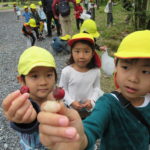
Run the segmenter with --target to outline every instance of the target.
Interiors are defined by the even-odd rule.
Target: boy
[[[38,130],[39,124],[37,120],[37,114],[39,113],[40,109],[40,105],[48,99],[48,96],[51,92],[52,91],[57,79],[55,61],[52,55],[46,50],[42,48],[33,46],[27,49],[21,54],[18,65],[18,72],[19,74],[17,78],[21,86],[26,86],[29,88],[30,94],[26,93],[25,94],[21,94],[19,90],[16,91],[7,96],[4,100],[2,104],[6,118],[10,121],[11,121],[11,127],[16,130],[19,134],[20,138],[20,144],[23,150],[33,150],[38,149],[43,150],[45,149],[39,140],[39,134]]]
[[[96,139],[101,138],[100,150],[148,150],[149,146],[150,140],[149,128],[136,118],[134,114],[129,111],[128,106],[123,105],[117,95],[111,93],[105,94],[97,101],[94,109],[90,116],[83,121],[83,126],[78,114],[74,110],[66,109],[62,104],[55,115],[55,113],[45,112],[40,112],[38,115],[38,119],[40,123],[41,142],[50,148],[59,150],[67,148],[73,150],[81,150],[85,149],[90,150],[94,143],[95,143]],[[150,125],[150,70],[150,31],[146,30],[144,31],[137,31],[128,35],[128,36],[124,38],[119,47],[117,52],[114,54],[116,58],[116,82],[119,88],[117,90],[124,98],[128,100],[130,106],[132,106],[145,118],[146,122]],[[49,128],[54,130],[45,130]]]
[[[64,35],[66,36],[58,37],[53,37],[52,40],[51,45],[55,54],[57,54],[63,51],[67,54],[71,53],[70,52],[70,48],[67,42],[70,38],[71,40],[71,36],[69,35]]]
[[[25,37],[26,35],[27,38],[31,37],[31,45],[33,46],[35,43],[36,39],[32,31],[35,31],[37,39],[40,40],[39,34],[35,19],[31,18],[28,23],[24,23],[22,29],[22,31]]]
[[[24,18],[26,23],[30,21],[29,20],[31,16],[31,14],[28,10],[28,6],[24,6],[24,11],[22,15]]]
[[[42,36],[42,35],[44,27],[44,23],[42,22],[40,17],[36,8],[37,8],[35,4],[32,3],[30,6],[31,14],[31,18],[34,18],[36,22],[36,24],[39,30],[39,35],[41,40],[45,38]]]

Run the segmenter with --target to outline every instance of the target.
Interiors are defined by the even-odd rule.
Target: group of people
[[[59,102],[54,98],[52,93],[54,88],[56,87],[57,77],[55,59],[51,53],[43,48],[35,46],[33,46],[25,50],[21,55],[18,62],[18,74],[17,78],[21,86],[25,86],[29,88],[29,93],[21,93],[19,89],[9,94],[3,101],[2,105],[5,117],[11,122],[11,127],[19,133],[20,141],[20,145],[23,150],[46,149],[46,147],[51,150],[95,150],[95,144],[97,139],[100,139],[100,150],[142,150],[148,150],[150,142],[150,64],[150,46],[149,42],[150,38],[150,30],[136,31],[131,33],[124,38],[120,44],[118,50],[114,53],[115,59],[115,65],[116,69],[114,75],[114,81],[116,88],[112,93],[104,93],[101,89],[100,82],[101,74],[100,69],[101,65],[101,61],[95,49],[105,48],[97,45],[96,40],[99,35],[95,22],[90,19],[85,21],[91,26],[89,26],[82,24],[80,31],[67,40],[71,50],[69,59],[66,67],[62,70],[59,82],[58,83],[60,87],[63,87],[65,94],[63,101]],[[47,102],[56,101],[52,106],[54,111],[50,110],[46,111],[44,108]]]
[[[27,86],[29,89],[29,93],[22,93],[18,90],[9,94],[3,101],[2,105],[5,116],[11,123],[11,127],[18,132],[20,139],[20,144],[23,150],[46,149],[46,147],[52,150],[63,150],[67,149],[76,150],[94,150],[95,141],[100,138],[100,150],[109,149],[115,149],[120,150],[124,149],[139,150],[143,149],[148,150],[150,142],[150,113],[149,115],[150,107],[150,69],[149,65],[150,61],[150,47],[149,43],[150,37],[150,33],[149,29],[144,31],[137,31],[129,34],[123,39],[116,53],[114,53],[115,59],[116,71],[114,74],[114,80],[116,87],[114,92],[104,94],[100,87],[100,62],[95,51],[95,42],[93,36],[87,33],[79,33],[74,35],[68,42],[71,48],[70,58],[67,66],[62,71],[59,83],[65,90],[65,96],[62,102],[56,101],[47,112],[44,108],[47,102],[55,101],[52,92],[56,85],[57,81],[57,77],[55,59],[49,51],[39,47],[33,46],[25,50],[20,56],[18,64],[18,74],[17,78],[21,86]],[[131,110],[136,110],[136,114]]]
[[[49,37],[53,37],[52,31],[56,29],[57,33],[57,37],[61,36],[72,35],[71,20],[72,19],[71,14],[70,1],[71,3],[72,1],[74,9],[74,13],[73,11],[75,17],[77,30],[79,31],[84,21],[84,19],[90,19],[94,20],[92,11],[93,11],[91,6],[94,6],[93,8],[95,8],[95,6],[93,0],[89,1],[89,4],[88,9],[84,8],[81,3],[82,3],[82,0],[67,0],[63,1],[59,0],[43,0],[38,2],[38,6],[33,3],[28,6],[24,6],[22,15],[24,18],[24,23],[22,29],[23,34],[30,39],[32,47],[35,43],[36,39],[39,40],[43,40],[46,36]],[[14,3],[14,11],[16,15],[18,20],[19,20],[21,14],[20,9],[17,5],[17,3]],[[44,29],[46,32],[43,34]],[[88,17],[85,18],[86,14]]]

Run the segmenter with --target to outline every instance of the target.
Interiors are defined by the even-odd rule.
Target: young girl
[[[117,52],[114,54],[116,58],[116,79],[118,87],[117,91],[125,98],[127,102],[125,106],[118,96],[112,93],[108,93],[103,95],[96,103],[96,105],[91,115],[82,122],[76,112],[65,107],[62,107],[58,109],[57,113],[43,112],[39,114],[38,119],[41,124],[41,128],[40,132],[42,135],[41,140],[44,145],[49,146],[54,149],[56,145],[58,149],[84,150],[84,149],[88,150],[92,147],[96,140],[96,139],[101,138],[100,150],[148,150],[150,141],[150,74],[150,31],[147,30],[143,31],[137,31],[130,34],[124,38],[119,47]],[[145,119],[146,125],[135,116],[129,109],[131,106],[139,112]],[[48,132],[49,133],[44,132],[47,128],[51,128],[54,129]]]
[[[19,75],[18,74],[17,78],[21,86],[26,86],[29,88],[30,94],[26,93],[25,94],[21,94],[19,90],[16,91],[10,94],[4,99],[2,104],[6,118],[10,121],[11,121],[11,127],[15,130],[16,130],[19,135],[20,139],[20,143],[22,150],[33,150],[37,149],[41,150],[45,150],[45,149],[39,140],[39,124],[37,120],[37,115],[40,111],[40,107],[43,102],[47,101],[48,97],[53,89],[57,80],[55,61],[52,55],[46,50],[42,48],[33,46],[28,49],[25,50],[21,55],[19,59],[18,67],[18,71]]]
[[[18,7],[16,2],[13,3],[14,11],[14,12],[17,18],[17,22],[18,21],[20,20],[21,12],[19,7]]]
[[[83,13],[83,8],[80,4],[80,0],[76,0],[76,5],[74,9],[75,13],[73,14],[75,14],[76,22],[77,30],[79,30],[81,25],[82,25],[83,21],[84,20],[80,18],[82,11]]]
[[[65,103],[68,107],[76,109],[80,114],[82,119],[83,119],[91,112],[95,105],[95,103],[98,98],[99,97],[103,95],[103,91],[100,88],[100,75],[101,77],[100,70],[100,60],[96,52],[95,53],[94,41],[93,37],[89,34],[85,33],[80,33],[75,35],[74,35],[71,40],[68,41],[68,43],[71,47],[71,56],[69,60],[69,65],[62,70],[62,72],[59,85],[65,89],[65,94],[64,101]]]

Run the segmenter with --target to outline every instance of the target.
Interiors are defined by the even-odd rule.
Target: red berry
[[[29,88],[26,86],[22,86],[20,89],[20,93],[22,94],[27,93],[29,93]]]
[[[53,95],[56,100],[59,100],[63,99],[64,95],[65,97],[65,92],[63,88],[61,87],[56,87],[53,91]]]

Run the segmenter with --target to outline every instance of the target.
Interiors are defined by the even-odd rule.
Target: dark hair
[[[57,78],[58,80],[56,69],[54,67],[53,69],[55,76],[55,81],[57,84]],[[21,77],[24,82],[25,83],[26,83],[25,79],[25,75],[21,75]]]
[[[117,67],[117,63],[118,65],[119,60],[123,60],[130,63],[134,63],[138,61],[140,59],[135,58],[131,58],[125,59],[116,58],[115,64]]]
[[[78,40],[80,41],[76,41],[72,44],[71,49],[71,54],[69,60],[67,61],[67,65],[73,64],[74,62],[74,60],[72,54],[72,50],[78,42],[79,43],[80,43],[88,45],[92,50],[94,54],[95,49],[95,44],[93,44],[90,42],[86,40]],[[95,59],[93,54],[93,56],[91,60],[87,66],[87,68],[91,69],[92,68],[98,67],[95,63]]]

